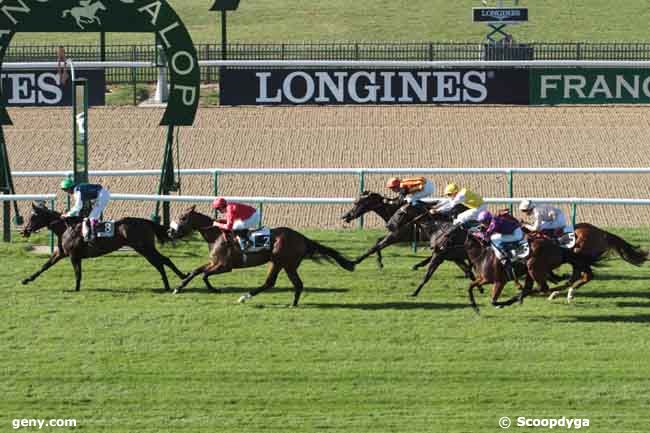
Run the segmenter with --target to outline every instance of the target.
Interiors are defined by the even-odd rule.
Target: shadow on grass
[[[318,303],[312,303],[306,304],[306,307],[324,309],[345,309],[368,310],[385,310],[389,309],[396,310],[446,310],[470,308],[469,304],[447,303],[436,303],[426,302],[422,303],[410,302],[386,302],[384,303],[359,303],[361,304],[349,303],[344,304],[336,303],[328,304]]]
[[[183,289],[181,293],[195,293],[224,294],[248,293],[256,287],[241,288],[243,287],[220,287],[214,286],[221,291],[213,291],[209,290],[204,286],[192,287]],[[348,289],[328,288],[316,288],[306,287],[303,291],[303,295],[311,293],[345,293],[349,291]],[[293,293],[294,291],[293,287],[276,287],[263,291],[259,296],[263,295],[265,293]]]
[[[607,274],[598,274],[598,270],[594,270],[594,280],[599,281],[650,281],[650,275],[646,277],[638,275],[629,275]]]
[[[617,307],[628,308],[650,308],[650,302],[617,302],[616,305]]]
[[[611,299],[614,298],[643,298],[650,299],[650,290],[628,291],[606,291],[600,292],[584,291],[584,292],[578,289],[576,292],[576,297],[595,298]]]
[[[560,321],[574,323],[580,322],[585,323],[650,323],[650,314],[639,314],[637,315],[609,315],[595,316],[591,315],[587,316],[574,316],[561,319]]]

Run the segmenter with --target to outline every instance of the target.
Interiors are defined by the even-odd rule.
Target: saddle
[[[111,220],[99,222],[95,227],[95,238],[113,238],[115,235],[115,221]],[[81,225],[82,234],[85,239],[89,239],[90,222],[85,219]]]
[[[247,240],[236,234],[236,237],[243,253],[251,253],[265,251],[270,251],[272,248],[272,237],[270,228],[265,227],[253,231],[249,231]]]
[[[561,248],[570,249],[574,247],[576,242],[576,237],[574,232],[566,232],[562,229],[555,229],[551,230],[544,230],[537,232],[532,232],[527,235],[532,240],[548,240],[558,244]]]
[[[526,260],[530,254],[530,246],[527,240],[523,239],[522,241],[503,243],[503,249],[506,254],[510,260],[514,262]]]

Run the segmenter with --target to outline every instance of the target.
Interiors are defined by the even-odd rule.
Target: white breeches
[[[236,220],[233,225],[233,230],[247,230],[245,229],[253,230],[257,229],[260,223],[260,214],[258,209],[255,213],[245,220]]]
[[[89,220],[99,220],[110,199],[110,193],[106,189],[102,189],[99,193],[97,199],[95,200],[95,204],[91,211],[89,215]]]
[[[466,223],[470,221],[476,221],[479,213],[487,209],[487,204],[484,204],[474,209],[469,209],[459,214],[456,218],[453,223],[457,225]]]
[[[523,232],[519,227],[511,234],[506,234],[496,233],[492,234],[490,240],[493,245],[493,249],[498,259],[501,260],[505,258],[503,248],[503,244],[508,243],[518,242],[523,240],[524,236]]]
[[[424,198],[430,197],[435,191],[434,185],[431,181],[427,181],[424,186],[422,190],[408,195],[404,198],[410,205],[413,201],[417,201]]]

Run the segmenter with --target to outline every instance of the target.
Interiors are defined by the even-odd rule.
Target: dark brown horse
[[[530,241],[530,254],[524,265],[520,262],[515,264],[514,270],[517,275],[525,275],[525,283],[523,287],[519,284],[520,292],[505,302],[498,301],[503,289],[509,280],[503,266],[490,245],[480,239],[470,230],[459,228],[455,231],[462,231],[465,238],[464,245],[468,256],[478,277],[471,283],[468,289],[468,295],[472,306],[478,314],[479,310],[474,298],[473,289],[478,288],[485,284],[493,284],[491,295],[491,302],[494,307],[501,307],[511,305],[515,302],[521,302],[533,289],[533,284],[537,283],[539,291],[547,294],[550,290],[547,282],[552,271],[565,263],[570,263],[575,269],[582,270],[585,265],[570,251],[562,248],[555,242],[544,239],[538,239]]]
[[[374,212],[387,223],[395,213],[405,202],[398,198],[390,198],[374,192],[364,191],[358,199],[354,203],[352,208],[340,218],[348,223],[363,216],[367,213]],[[404,225],[395,236],[389,236],[382,248],[395,243],[418,242],[428,242],[429,236],[417,225]],[[380,269],[384,267],[382,262],[381,248],[375,251],[377,263]],[[386,238],[386,235],[377,239],[376,245]]]
[[[389,232],[385,237],[380,239],[371,249],[356,259],[355,263],[359,263],[370,255],[396,242],[400,232],[406,228],[411,228],[416,225],[418,226],[427,239],[432,239],[440,233],[443,227],[449,227],[453,217],[467,208],[461,205],[448,214],[430,214],[428,207],[402,205],[389,219],[386,225]],[[464,272],[465,276],[473,280],[474,276],[466,254],[463,248],[447,250],[444,254],[428,257],[411,268],[415,269],[430,264],[433,259],[435,264],[428,267],[428,277],[430,278],[440,264],[444,261],[452,261]],[[411,295],[418,296],[421,287]]]
[[[115,222],[115,235],[111,238],[98,238],[89,243],[85,242],[81,233],[81,222],[79,218],[62,219],[61,214],[45,207],[32,205],[32,212],[22,232],[23,237],[27,237],[41,229],[48,228],[57,236],[57,245],[49,259],[40,270],[22,281],[23,285],[33,281],[44,272],[65,257],[69,256],[75,273],[76,283],[75,291],[80,291],[82,272],[81,263],[83,259],[102,256],[115,251],[125,246],[130,247],[144,257],[158,270],[162,278],[165,289],[171,291],[164,267],[168,266],[179,278],[185,278],[186,274],[182,273],[169,258],[163,255],[156,249],[155,241],[156,237],[161,243],[170,240],[164,227],[149,220],[134,218],[125,218]]]
[[[284,269],[294,287],[293,307],[297,306],[303,289],[303,283],[298,274],[298,268],[304,259],[320,259],[333,260],[347,271],[354,271],[354,263],[348,260],[335,250],[320,244],[291,229],[282,227],[271,229],[271,249],[257,252],[243,254],[238,243],[233,238],[231,232],[223,232],[217,228],[212,226],[213,220],[210,216],[199,213],[194,206],[185,211],[170,231],[170,237],[178,239],[189,235],[192,231],[197,230],[209,245],[210,252],[209,263],[194,269],[174,292],[179,293],[196,275],[203,274],[203,279],[207,287],[211,290],[217,290],[210,283],[208,278],[213,275],[230,272],[234,269],[245,268],[257,266],[270,262],[267,278],[262,286],[242,296],[238,301],[242,303],[263,291],[274,287],[280,271]]]
[[[635,266],[642,266],[648,259],[648,252],[639,247],[630,244],[620,237],[587,223],[580,223],[574,226],[576,237],[576,242],[572,250],[575,255],[580,258],[584,266],[580,269],[574,268],[572,275],[568,284],[569,290],[567,296],[567,301],[571,302],[575,295],[575,290],[591,281],[594,275],[591,267],[607,257],[609,253],[615,252],[625,261]],[[557,290],[550,294],[549,299],[552,299],[561,293]]]

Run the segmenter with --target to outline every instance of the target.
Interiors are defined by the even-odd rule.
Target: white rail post
[[[166,59],[164,51],[162,45],[157,45],[156,49],[157,53],[158,78],[157,83],[156,90],[154,98],[154,102],[158,104],[166,103],[168,101],[169,93],[169,89],[167,77]]]

